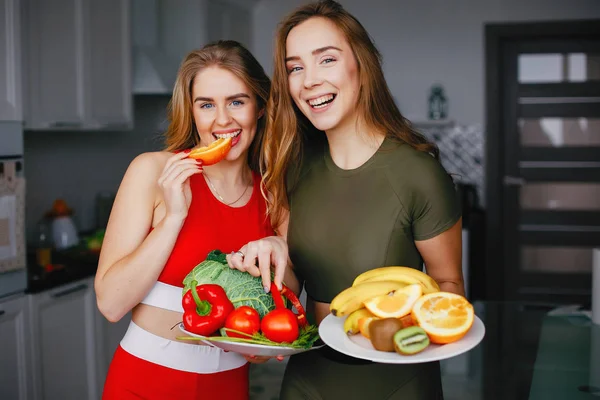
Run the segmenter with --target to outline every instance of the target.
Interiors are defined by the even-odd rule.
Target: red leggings
[[[181,400],[195,399],[210,400],[214,399],[223,400],[249,400],[249,364],[232,370],[208,374],[201,374],[176,370],[146,361],[132,355],[118,346],[108,372],[103,393],[102,400],[127,400],[131,399],[166,400],[172,399]]]

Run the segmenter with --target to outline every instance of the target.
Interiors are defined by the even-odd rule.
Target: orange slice
[[[370,339],[369,329],[369,325],[372,320],[379,319],[375,317],[364,317],[359,319],[358,323],[359,331],[363,336],[369,339]]]
[[[375,297],[364,303],[365,307],[374,315],[381,318],[400,318],[411,313],[412,307],[422,294],[422,286],[419,284],[411,284],[395,291],[392,295],[384,295]]]
[[[196,147],[192,149],[188,155],[189,158],[197,159],[202,161],[203,166],[211,165],[215,164],[223,159],[227,154],[231,148],[232,138],[220,138],[213,142],[208,146],[200,147]]]
[[[412,311],[412,316],[416,324],[423,328],[430,338],[431,343],[442,344],[450,343],[460,339],[466,334],[473,324],[474,318],[474,310],[472,305],[462,296],[456,294],[445,292],[436,292],[424,295],[414,304]]]

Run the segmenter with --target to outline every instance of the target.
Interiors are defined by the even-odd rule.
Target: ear
[[[265,108],[264,107],[259,111],[258,115],[258,119],[262,118],[263,117],[265,112]]]

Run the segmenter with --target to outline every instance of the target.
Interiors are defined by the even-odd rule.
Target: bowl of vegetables
[[[273,282],[269,293],[265,293],[260,278],[254,277],[247,273],[229,268],[224,253],[215,250],[208,254],[207,259],[194,268],[184,279],[182,302],[184,311],[183,320],[179,325],[179,329],[188,336],[177,338],[183,340],[198,340],[208,345],[249,356],[262,356],[271,357],[292,355],[322,347],[317,326],[309,324],[303,307],[295,294],[283,284],[281,292]],[[296,309],[297,313],[292,312],[292,306]]]

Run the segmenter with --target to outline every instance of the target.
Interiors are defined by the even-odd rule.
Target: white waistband
[[[177,312],[183,313],[182,301],[183,293],[183,288],[160,282],[156,282],[154,286],[142,301],[141,303]]]
[[[142,329],[132,321],[129,325],[128,329],[120,344],[123,349],[133,355],[146,361],[177,370],[202,374],[215,373],[235,369],[245,365],[247,361],[238,353],[227,352],[212,346],[192,344],[169,340]]]

